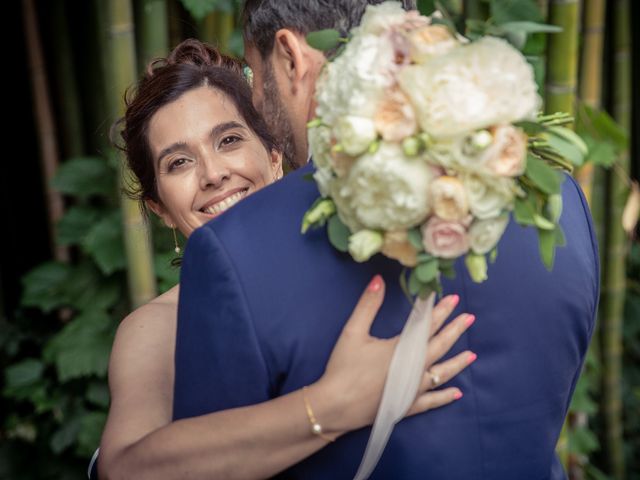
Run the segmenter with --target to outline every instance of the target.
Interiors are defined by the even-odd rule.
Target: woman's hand
[[[325,432],[339,435],[372,424],[379,405],[392,356],[400,336],[387,339],[372,337],[369,332],[375,317],[384,299],[385,286],[381,276],[376,276],[365,290],[335,345],[324,374],[319,381],[309,387],[309,399],[317,411],[318,420],[322,425]],[[459,302],[458,296],[452,294],[442,299],[434,308],[424,375],[416,398],[408,413],[412,415],[445,405],[462,397],[462,392],[457,388],[451,387],[433,391],[434,386],[446,383],[475,360],[476,355],[468,350],[439,364],[435,363],[443,356],[474,321],[474,315],[462,314],[457,317],[444,328],[440,328]]]

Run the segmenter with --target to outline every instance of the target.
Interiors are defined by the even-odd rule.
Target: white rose
[[[469,229],[470,245],[475,254],[483,255],[491,251],[496,246],[503,234],[509,222],[509,215],[502,215],[497,217],[484,220],[480,220],[473,223]]]
[[[332,172],[329,168],[324,168],[318,167],[313,175],[315,181],[318,187],[319,192],[323,197],[327,197],[330,193],[330,187],[331,183],[334,179]]]
[[[493,178],[470,174],[463,175],[463,183],[465,187],[469,201],[471,213],[479,219],[485,219],[495,217],[501,214],[502,211],[510,207],[514,197],[513,188],[513,180],[506,178]]]
[[[356,156],[364,152],[377,137],[377,133],[375,125],[371,118],[355,116],[344,116],[339,119],[333,131],[335,137],[339,145],[341,145],[347,155]]]
[[[404,10],[399,2],[385,2],[380,4],[367,6],[361,20],[360,25],[354,33],[359,34],[368,34],[379,35],[395,26],[403,24],[407,16],[408,12]]]
[[[383,237],[381,233],[369,230],[362,230],[349,236],[349,252],[357,262],[365,262],[372,256],[381,250],[383,243]]]
[[[327,125],[335,125],[340,117],[350,115],[373,118],[378,108],[379,102],[384,98],[386,90],[395,82],[393,72],[396,70],[394,48],[388,40],[372,35],[361,35],[353,38],[347,45],[343,53],[333,61],[326,63],[319,77],[316,88],[316,113]]]
[[[319,168],[328,168],[331,164],[330,150],[332,145],[331,142],[331,129],[325,125],[319,125],[308,129],[308,140],[315,166]]]
[[[356,213],[351,204],[351,189],[345,185],[347,179],[343,178],[334,178],[328,185],[329,194],[336,205],[338,215],[343,223],[353,232],[363,229],[364,227],[356,217]]]
[[[445,55],[435,57],[423,64],[408,66],[400,72],[398,77],[401,88],[410,98],[416,110],[419,126],[434,137],[454,137],[463,135],[467,132],[497,124],[503,124],[534,117],[541,104],[532,68],[521,54],[505,41],[491,37],[484,37],[476,42],[454,49]]]
[[[373,229],[394,230],[410,228],[423,222],[430,210],[428,197],[429,185],[433,177],[433,172],[427,164],[417,159],[407,159],[399,145],[382,142],[379,149],[373,154],[366,154],[357,160],[347,178],[345,186],[348,190],[351,206],[358,221],[368,228]]]

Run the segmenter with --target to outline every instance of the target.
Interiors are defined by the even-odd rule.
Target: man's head
[[[268,124],[284,148],[284,159],[293,169],[302,166],[307,161],[308,149],[306,123],[313,118],[315,109],[314,94],[316,80],[325,60],[323,53],[311,48],[306,41],[306,34],[312,31],[331,28],[338,30],[345,36],[354,26],[358,25],[367,5],[380,3],[385,0],[246,0],[243,13],[243,23],[246,59],[253,72],[253,99],[257,109],[263,113]],[[402,0],[405,9],[415,8],[415,0]]]

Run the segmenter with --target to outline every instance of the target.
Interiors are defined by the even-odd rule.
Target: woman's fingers
[[[351,316],[344,327],[344,331],[358,333],[363,333],[368,335],[372,324],[384,299],[385,285],[384,281],[380,275],[376,275],[371,281],[361,296]]]
[[[432,337],[441,327],[445,321],[453,311],[459,302],[459,295],[448,295],[440,300],[433,308],[432,316],[432,320],[429,337]]]
[[[445,354],[468,328],[472,325],[475,320],[475,316],[470,314],[462,314],[457,317],[447,325],[437,334],[429,340],[429,345],[427,350],[426,367],[428,367],[434,363]]]
[[[438,386],[446,383],[452,378],[459,374],[463,370],[477,359],[477,355],[470,351],[465,351],[441,363],[432,366],[424,372],[420,387],[421,392],[432,389]]]
[[[413,415],[446,405],[460,399],[463,395],[459,388],[451,387],[441,390],[429,391],[418,396],[408,411],[407,416]]]

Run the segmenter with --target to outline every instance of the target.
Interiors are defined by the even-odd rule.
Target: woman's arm
[[[148,337],[142,334],[144,328],[119,331],[111,364],[110,379],[113,401],[101,447],[99,469],[103,479],[135,478],[139,479],[202,478],[249,479],[270,477],[311,455],[326,445],[327,441],[311,432],[302,391],[297,391],[264,403],[214,413],[171,423],[171,390],[167,388],[167,373],[140,351],[140,342],[149,342]],[[346,325],[334,349],[323,377],[308,388],[307,397],[326,435],[334,439],[349,431],[371,424],[378,406],[391,357],[397,338],[384,340],[370,337],[369,330],[384,297],[384,285],[378,276],[363,295]],[[451,388],[430,392],[430,376],[425,374],[425,381],[409,414],[414,414],[449,403],[459,396],[459,389]],[[429,366],[446,352],[468,326],[468,316],[462,315],[431,339]],[[434,367],[443,383],[458,373],[468,364],[469,351]],[[455,308],[456,299],[448,296],[434,310],[434,333]],[[126,351],[136,349],[141,352],[128,356]],[[173,332],[166,342],[172,346]],[[154,382],[161,391],[154,394]],[[118,356],[130,359],[124,363]],[[138,339],[122,339],[128,335]],[[141,384],[140,375],[147,375]],[[130,348],[122,348],[126,342]]]

